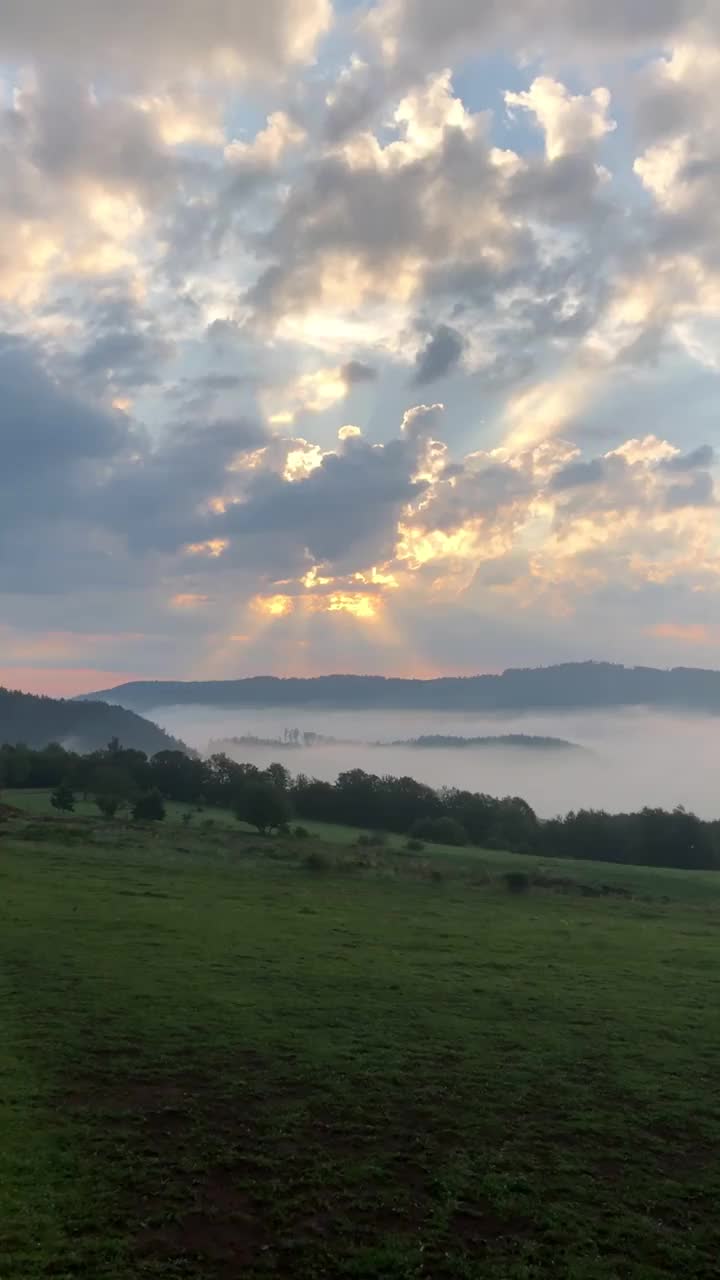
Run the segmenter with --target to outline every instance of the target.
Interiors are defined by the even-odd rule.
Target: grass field
[[[128,1280],[139,1277],[401,1280],[484,1277],[494,1280],[635,1280],[717,1276],[720,1116],[719,881],[704,875],[557,864],[577,872],[577,885],[512,897],[495,874],[525,860],[466,851],[409,859],[391,849],[362,861],[348,843],[263,841],[220,822],[209,832],[170,821],[155,831],[85,817],[50,822],[37,795],[27,816],[0,825],[0,1275],[3,1280]],[[593,875],[637,896],[584,895]],[[325,868],[305,865],[314,850],[323,850]]]

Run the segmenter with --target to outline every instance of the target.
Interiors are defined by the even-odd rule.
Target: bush
[[[324,872],[330,869],[331,864],[328,858],[322,853],[316,851],[309,854],[304,860],[303,865],[306,870],[317,873]]]
[[[531,883],[528,873],[521,871],[511,871],[504,874],[503,878],[508,891],[513,894],[523,894],[529,891]]]
[[[95,797],[95,803],[99,811],[103,817],[109,820],[114,818],[120,806],[121,802],[120,797],[112,794],[100,794]]]
[[[265,780],[251,783],[242,789],[236,799],[234,810],[236,819],[255,827],[261,835],[268,835],[273,831],[278,831],[287,826],[291,813],[288,794],[269,781]]]
[[[296,839],[304,840],[310,838],[310,832],[302,826],[299,825],[294,827],[292,833]]]
[[[418,840],[458,847],[465,846],[467,842],[467,833],[460,823],[451,817],[444,816],[442,817],[421,819],[412,826],[409,833],[410,838]]]
[[[186,810],[182,815],[181,819],[183,824],[187,827],[191,825],[193,818],[193,814],[191,810]]]
[[[422,853],[425,849],[425,845],[422,840],[415,838],[411,838],[407,840],[405,847],[408,852],[415,853]]]
[[[360,835],[356,842],[357,846],[363,848],[378,848],[386,846],[388,841],[387,835],[382,832],[375,832]]]
[[[54,808],[60,811],[69,812],[73,812],[75,807],[75,796],[71,787],[67,781],[63,781],[52,794],[51,799],[51,803]]]
[[[142,822],[149,821],[164,821],[166,814],[163,799],[159,791],[155,789],[138,797],[133,807],[133,820]]]

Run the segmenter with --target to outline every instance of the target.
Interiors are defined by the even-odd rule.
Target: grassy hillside
[[[517,859],[466,851],[412,859],[395,851],[363,854],[333,841],[264,841],[219,822],[208,831],[171,822],[151,830],[91,818],[43,819],[38,795],[34,812],[0,824],[0,1275],[11,1280],[188,1277],[192,1280],[337,1277],[395,1280],[489,1277],[493,1280],[653,1280],[714,1275],[720,1239],[717,1220],[720,1026],[716,972],[720,879],[613,867],[607,875],[636,877],[631,896],[585,896],[580,882],[513,897],[497,876]]]
[[[42,748],[54,741],[80,752],[90,752],[104,747],[114,737],[125,747],[143,751],[150,755],[165,750],[176,749],[183,746],[154,723],[123,707],[102,702],[79,702],[33,695],[0,688],[0,743],[21,744],[33,748]]]

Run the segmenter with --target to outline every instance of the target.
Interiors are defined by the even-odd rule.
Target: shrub
[[[54,808],[60,811],[69,812],[73,812],[75,807],[75,796],[71,787],[67,781],[63,781],[52,794],[51,799],[51,803]]]
[[[506,886],[509,892],[513,894],[523,894],[529,891],[531,883],[528,873],[521,871],[511,871],[505,873],[503,877]]]
[[[181,819],[183,824],[187,827],[192,823],[193,818],[193,814],[191,810],[186,810],[182,815]]]
[[[310,832],[302,826],[298,825],[293,828],[293,834],[295,838],[304,840],[310,838]]]
[[[331,865],[329,859],[322,853],[314,851],[305,858],[303,864],[306,870],[318,873],[328,871]]]
[[[467,844],[467,833],[461,824],[454,819],[446,816],[441,817],[421,819],[411,827],[409,834],[412,839],[424,840],[432,843],[449,845],[455,847],[460,847]]]
[[[408,852],[415,853],[420,853],[424,851],[425,845],[422,840],[415,838],[411,838],[407,840],[405,847]]]
[[[386,846],[388,841],[387,834],[382,832],[374,832],[360,835],[356,842],[357,846],[363,848],[378,848]]]
[[[163,799],[158,789],[153,789],[137,798],[133,807],[133,820],[142,822],[147,821],[164,821],[166,814]]]
[[[100,794],[95,797],[95,803],[102,816],[107,819],[113,819],[118,811],[121,801],[118,796],[110,794]]]

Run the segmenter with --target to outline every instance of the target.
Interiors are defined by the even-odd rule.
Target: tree
[[[133,821],[164,821],[166,814],[163,798],[159,790],[156,788],[138,797],[133,808]]]
[[[235,806],[235,815],[238,820],[245,822],[254,827],[262,834],[267,834],[286,825],[291,816],[291,808],[287,794],[268,781],[250,782],[241,792],[237,798]]]
[[[267,777],[274,786],[284,792],[289,792],[291,784],[291,776],[287,768],[280,763],[275,762],[270,764],[265,771]]]
[[[60,811],[69,812],[73,812],[75,807],[75,796],[73,791],[67,780],[59,784],[57,788],[52,794],[51,799],[51,803],[54,808]]]
[[[94,777],[94,796],[96,805],[105,818],[113,818],[121,806],[129,803],[136,789],[130,776],[125,770],[114,765],[107,765],[103,764],[97,770]]]
[[[95,796],[95,803],[102,816],[109,820],[114,818],[121,803],[120,797],[109,793],[101,793]]]

